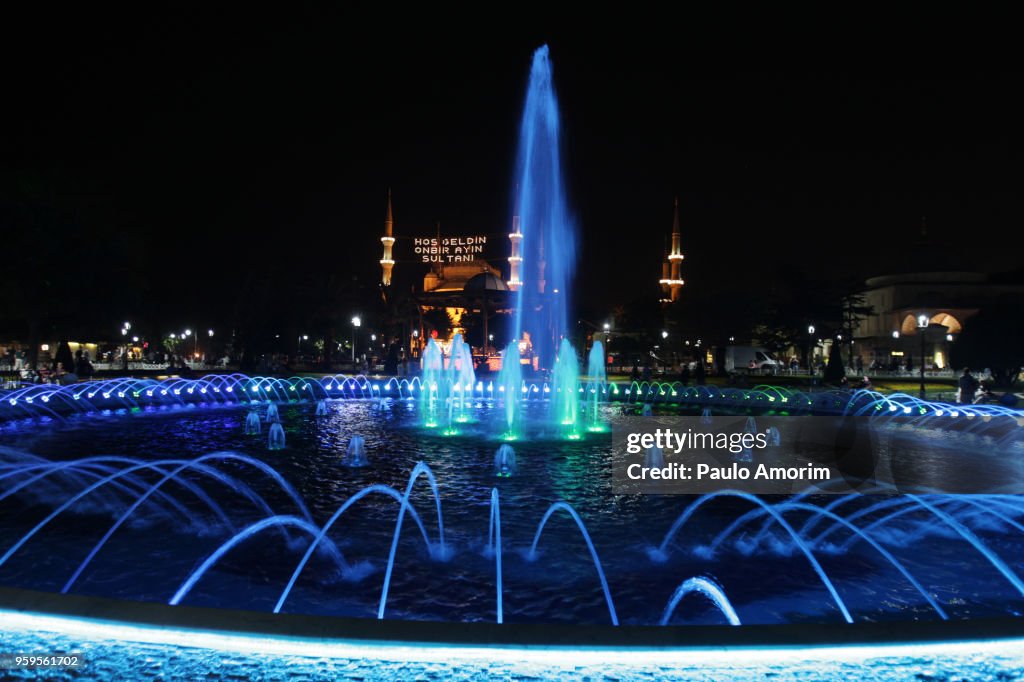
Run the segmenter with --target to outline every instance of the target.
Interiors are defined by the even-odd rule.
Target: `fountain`
[[[507,444],[502,444],[495,453],[494,462],[494,475],[498,477],[509,477],[516,473],[517,468],[516,461],[516,457],[513,447]]]
[[[544,46],[534,52],[528,88],[521,121],[516,182],[518,199],[515,209],[521,227],[522,285],[519,291],[512,337],[518,341],[526,331],[529,335],[533,348],[543,366],[550,367],[559,340],[568,336],[568,306],[572,300],[572,283],[576,257],[575,227],[569,214],[564,192],[560,154],[560,125],[548,47]]]
[[[571,441],[603,428],[604,398],[627,401],[629,414],[677,404],[710,424],[713,414],[745,415],[786,412],[867,417],[880,428],[910,424],[900,435],[910,461],[927,451],[929,432],[958,437],[966,461],[1004,461],[1019,452],[1024,413],[1001,406],[951,406],[900,394],[804,392],[787,388],[685,387],[668,382],[607,383],[602,343],[593,343],[581,386],[577,354],[565,336],[576,240],[560,182],[558,117],[546,47],[535,56],[521,130],[517,215],[522,216],[523,274],[513,338],[495,382],[476,384],[470,348],[456,335],[448,365],[437,342],[427,341],[421,377],[380,382],[364,375],[284,378],[237,374],[163,380],[118,378],[77,385],[19,387],[0,396],[0,539],[0,581],[7,587],[110,597],[254,611],[275,619],[287,604],[292,624],[302,615],[424,619],[438,656],[450,655],[437,634],[444,623],[515,622],[520,632],[536,626],[611,623],[627,622],[651,631],[688,622],[735,627],[850,626],[857,621],[922,621],[931,638],[947,620],[969,630],[972,617],[1014,623],[1024,611],[1024,587],[1018,557],[1024,530],[1024,498],[1013,494],[955,495],[928,494],[812,495],[769,496],[722,490],[692,500],[661,494],[619,504],[595,470],[613,457],[606,438],[536,445],[523,437],[537,412]],[[360,473],[338,469],[338,435],[323,425],[329,399],[343,419],[362,418],[372,442],[387,442],[387,461]],[[292,446],[276,468],[232,451],[252,447],[235,426],[246,409],[245,434],[260,434],[263,404],[271,451],[286,447],[277,405],[287,406]],[[524,381],[519,341],[527,333],[552,381]],[[493,455],[493,477],[486,476],[479,435],[491,428],[506,440]],[[352,435],[340,463],[352,468],[369,466],[364,437]],[[665,453],[649,447],[642,456],[646,468],[664,468]],[[141,459],[92,454],[119,446],[135,448]],[[452,435],[464,423],[462,439],[424,438],[423,428]],[[396,472],[411,471],[405,491],[390,487]],[[151,453],[181,450],[194,459],[161,459]],[[179,609],[161,622],[188,622],[191,610]],[[4,609],[4,637],[20,614]],[[65,529],[49,529],[51,520],[74,514]],[[666,671],[685,658],[666,650]],[[773,426],[768,443],[786,448]],[[758,424],[751,415],[743,428],[753,434]],[[287,640],[268,636],[275,652]],[[446,544],[446,525],[459,541]],[[364,416],[394,406],[394,414]],[[171,630],[152,627],[146,638]],[[376,431],[387,421],[386,441]]]
[[[364,467],[369,465],[368,459],[366,454],[364,438],[362,436],[356,435],[351,437],[345,455],[342,460],[342,465],[348,467]]]
[[[502,354],[502,364],[498,379],[498,392],[501,397],[505,416],[505,430],[502,436],[505,440],[516,440],[520,433],[522,370],[519,360],[520,353],[517,341],[512,341]]]
[[[665,467],[665,460],[663,450],[661,447],[653,446],[645,449],[644,467],[649,469],[654,468],[661,468]]]
[[[444,359],[441,349],[432,337],[427,343],[423,353],[419,403],[419,407],[423,426],[430,428],[436,428],[440,421],[440,413],[445,407],[448,394],[448,385],[445,375]]]
[[[588,369],[587,374],[589,380],[585,396],[586,412],[589,432],[601,432],[607,430],[600,417],[599,408],[607,392],[607,388],[604,347],[601,341],[594,341],[588,356]]]
[[[261,422],[259,413],[255,410],[251,410],[248,414],[245,422],[244,431],[245,435],[258,435],[261,431]]]
[[[744,427],[744,433],[752,436],[758,434],[758,429],[755,417],[751,416],[746,419]],[[751,462],[754,460],[752,448],[744,446],[741,452],[737,453],[736,460],[740,462]]]
[[[275,422],[271,424],[268,436],[268,449],[273,450],[277,450],[284,449],[285,445],[285,432],[280,422]]]
[[[575,350],[567,339],[562,339],[552,374],[553,408],[553,420],[562,427],[561,431],[566,438],[573,439],[580,439],[578,420],[579,388],[579,365]]]
[[[453,339],[451,355],[445,375],[446,384],[449,388],[448,409],[448,425],[445,431],[445,435],[456,435],[458,432],[454,424],[467,422],[469,418],[466,410],[472,406],[472,393],[476,382],[470,347],[464,343],[462,334],[456,334]]]

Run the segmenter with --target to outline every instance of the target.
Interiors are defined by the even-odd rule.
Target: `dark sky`
[[[1020,229],[1021,106],[1018,75],[900,69],[866,73],[806,61],[799,69],[781,70],[748,58],[740,70],[640,34],[614,42],[539,32],[508,40],[486,35],[457,39],[428,30],[403,32],[348,16],[250,19],[200,15],[185,17],[50,17],[20,26],[7,79],[2,165],[4,205],[55,206],[42,234],[56,251],[68,247],[69,234],[88,235],[98,271],[125,271],[148,280],[148,295],[193,306],[216,300],[242,268],[330,267],[375,280],[386,191],[392,187],[398,237],[431,233],[436,220],[448,234],[507,233],[518,122],[532,50],[548,41],[563,115],[565,176],[582,236],[580,283],[592,301],[621,302],[649,290],[660,274],[661,248],[671,223],[673,195],[681,197],[686,288],[712,291],[725,276],[757,289],[766,274],[795,265],[816,274],[868,276],[906,266],[922,216],[949,263],[964,269],[1000,270],[1019,267],[1024,231]],[[408,243],[398,242],[396,280],[406,284],[421,276]],[[31,230],[5,209],[3,229]]]

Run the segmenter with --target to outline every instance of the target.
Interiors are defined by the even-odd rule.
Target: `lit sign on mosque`
[[[414,238],[414,253],[420,257],[423,263],[449,263],[470,262],[483,254],[487,240],[487,236],[467,236],[469,237],[423,238]]]

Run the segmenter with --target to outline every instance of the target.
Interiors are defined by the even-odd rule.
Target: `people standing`
[[[969,368],[965,366],[958,381],[958,391],[957,402],[961,404],[969,404],[973,403],[975,394],[980,383],[970,372]]]

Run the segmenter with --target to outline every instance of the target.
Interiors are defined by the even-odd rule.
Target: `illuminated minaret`
[[[522,285],[521,274],[522,257],[521,248],[523,237],[520,227],[520,216],[514,215],[512,219],[512,231],[509,235],[511,246],[511,254],[508,259],[510,266],[510,278],[508,282],[508,288],[512,291],[518,291]],[[516,211],[518,214],[518,199],[516,202]]]
[[[381,238],[383,246],[383,256],[380,262],[382,269],[382,284],[386,287],[391,285],[392,270],[395,262],[393,258],[392,250],[395,240],[393,236],[393,220],[391,196],[391,192],[389,187],[385,223],[385,234]]]
[[[671,265],[671,270],[668,284],[670,289],[670,299],[673,303],[679,298],[681,287],[685,284],[681,277],[681,263],[684,258],[681,249],[681,237],[679,215],[679,208],[678,197],[675,201],[672,237],[672,244],[671,251],[668,256],[668,260]]]
[[[670,302],[670,289],[669,285],[670,281],[670,270],[671,266],[668,257],[669,253],[667,236],[663,251],[662,274],[659,283],[662,289],[662,297],[661,301],[664,303]]]

